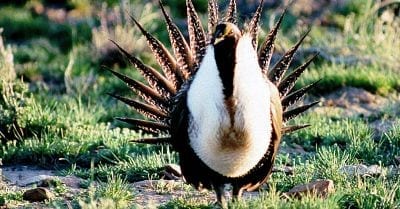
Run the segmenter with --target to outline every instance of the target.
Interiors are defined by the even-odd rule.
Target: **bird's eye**
[[[220,38],[224,36],[226,32],[226,26],[227,25],[221,24],[217,26],[215,32],[215,36],[216,38]]]

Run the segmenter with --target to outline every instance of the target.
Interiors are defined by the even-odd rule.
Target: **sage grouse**
[[[292,107],[315,83],[297,90],[293,90],[294,84],[315,56],[296,69],[286,73],[296,51],[306,35],[294,46],[271,68],[270,63],[274,48],[274,42],[285,12],[281,16],[262,44],[258,47],[259,22],[263,4],[262,0],[254,15],[242,31],[237,24],[236,0],[230,0],[226,14],[223,18],[219,18],[218,7],[215,0],[208,0],[208,35],[204,29],[191,0],[186,0],[189,43],[166,12],[160,1],[160,6],[165,19],[166,26],[175,56],[157,39],[149,33],[133,17],[132,20],[142,32],[162,71],[161,72],[147,65],[127,52],[116,43],[116,45],[147,82],[143,83],[111,70],[113,74],[126,83],[141,99],[131,99],[116,95],[112,96],[131,106],[148,119],[144,120],[135,118],[116,118],[132,125],[136,129],[155,135],[155,137],[135,140],[137,142],[153,144],[170,144],[178,154],[182,173],[186,182],[197,188],[215,189],[218,203],[225,205],[224,186],[228,184],[232,185],[232,194],[234,198],[240,198],[244,190],[251,191],[257,188],[268,179],[281,139],[281,135],[308,126],[304,125],[285,126],[285,122],[313,106],[317,102],[297,107]]]

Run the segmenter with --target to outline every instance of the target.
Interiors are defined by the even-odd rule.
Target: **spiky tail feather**
[[[188,27],[190,42],[186,42],[181,32],[173,22],[160,1],[160,6],[164,16],[172,47],[176,58],[172,56],[162,43],[148,32],[132,16],[132,19],[145,37],[149,46],[162,70],[163,74],[145,65],[138,59],[131,55],[114,42],[121,52],[143,76],[148,83],[148,85],[130,78],[117,72],[110,70],[113,74],[123,81],[135,92],[139,95],[142,100],[134,100],[111,94],[115,98],[129,105],[149,120],[143,120],[131,118],[117,118],[120,120],[132,124],[133,128],[153,134],[163,134],[167,137],[146,138],[131,140],[135,142],[151,144],[164,144],[172,143],[168,136],[170,129],[169,114],[174,107],[171,101],[182,86],[184,82],[193,76],[205,52],[206,44],[210,39],[211,32],[218,22],[218,6],[214,0],[210,0],[208,6],[209,17],[208,30],[209,38],[205,35],[203,27],[191,0],[186,0],[188,20]],[[260,47],[258,54],[260,67],[262,71],[278,88],[281,98],[281,102],[284,110],[283,115],[284,121],[292,119],[318,103],[314,102],[296,107],[291,107],[297,102],[313,87],[318,83],[316,82],[293,92],[293,87],[297,80],[317,55],[313,56],[302,65],[287,75],[287,71],[297,50],[309,32],[308,30],[293,47],[286,52],[273,68],[270,68],[270,63],[274,50],[274,42],[287,9],[286,8]],[[249,32],[253,39],[253,46],[257,49],[258,32],[263,0],[260,4],[245,31]],[[231,0],[224,20],[236,24],[237,20],[236,1]],[[288,133],[310,126],[306,124],[287,126],[283,128],[282,133]]]

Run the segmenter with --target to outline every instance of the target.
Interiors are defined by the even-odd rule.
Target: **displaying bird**
[[[155,137],[133,140],[136,142],[154,144],[170,144],[178,154],[182,173],[186,182],[199,189],[203,188],[215,190],[218,203],[226,207],[224,186],[228,184],[232,185],[232,196],[239,200],[244,190],[251,191],[256,189],[267,180],[270,175],[282,135],[309,126],[305,125],[286,126],[285,122],[312,107],[316,102],[297,107],[293,107],[315,83],[293,91],[294,84],[316,56],[312,57],[302,65],[288,73],[286,73],[294,55],[307,33],[289,50],[281,58],[274,66],[269,67],[274,48],[274,41],[285,13],[283,13],[262,44],[258,46],[259,23],[262,10],[263,0],[261,2],[250,22],[241,30],[238,25],[236,14],[236,0],[231,0],[224,18],[219,18],[218,6],[215,0],[208,0],[208,35],[205,31],[191,0],[186,0],[188,21],[189,43],[166,12],[161,2],[159,2],[164,18],[175,57],[169,51],[162,43],[149,33],[133,18],[131,18],[142,32],[162,71],[161,72],[147,65],[127,52],[116,43],[115,44],[145,79],[147,83],[132,79],[115,71],[109,70],[116,76],[127,84],[142,99],[132,99],[112,94],[112,96],[131,106],[147,118],[146,120],[134,118],[116,118],[132,125],[136,129],[155,135]]]

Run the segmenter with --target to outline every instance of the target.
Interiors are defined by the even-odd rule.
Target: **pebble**
[[[54,198],[54,194],[52,192],[45,188],[41,187],[37,187],[37,188],[26,190],[23,194],[23,199],[30,202],[40,202]]]
[[[323,179],[325,180],[316,180],[307,184],[299,185],[296,186],[289,190],[288,192],[284,193],[284,196],[300,198],[304,195],[311,194],[315,195],[319,197],[325,198],[326,196],[334,191],[334,185],[333,181],[328,179]]]

